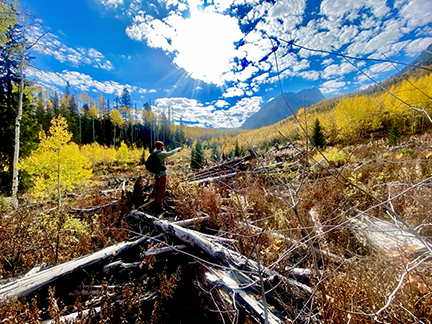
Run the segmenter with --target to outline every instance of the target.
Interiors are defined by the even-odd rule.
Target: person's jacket
[[[156,153],[159,160],[160,163],[165,166],[165,159],[170,156],[178,152],[181,148],[176,148],[176,149],[166,152],[165,151],[155,150],[154,153],[155,155]],[[155,174],[155,176],[163,176],[167,175],[166,170],[160,172]]]

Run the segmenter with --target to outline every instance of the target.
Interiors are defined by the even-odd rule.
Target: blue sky
[[[25,75],[48,87],[63,91],[67,81],[75,94],[85,91],[96,99],[100,93],[112,102],[126,86],[138,108],[149,101],[160,111],[170,109],[175,120],[206,127],[238,127],[265,103],[281,93],[279,79],[285,92],[297,92],[306,88],[317,87],[327,97],[365,88],[371,84],[370,80],[350,63],[338,56],[313,52],[289,45],[286,40],[313,49],[337,52],[356,57],[379,59],[389,58],[399,62],[410,62],[432,42],[432,0],[280,0],[274,1],[238,0],[21,0],[23,7],[32,12],[35,22],[28,35],[33,39],[46,32],[33,49],[34,58]],[[376,61],[352,61],[369,76],[378,81],[396,72],[394,65]]]

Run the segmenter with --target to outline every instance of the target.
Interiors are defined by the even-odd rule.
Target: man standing
[[[165,196],[166,184],[166,174],[165,159],[170,156],[182,150],[182,146],[168,152],[164,152],[164,143],[160,141],[156,141],[155,146],[156,150],[151,154],[155,154],[158,158],[163,170],[155,173],[155,192],[154,196],[155,202],[157,206],[162,207],[163,201]]]

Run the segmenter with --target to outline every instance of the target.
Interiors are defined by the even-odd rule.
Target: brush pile
[[[428,148],[420,140],[410,154],[401,159],[399,151],[408,152],[404,146],[396,152],[377,142],[347,156],[361,158],[361,163],[348,158],[338,167],[324,152],[298,150],[292,145],[261,155],[254,151],[246,157],[216,165],[188,175],[171,176],[163,212],[152,206],[152,179],[149,174],[122,176],[111,175],[91,198],[84,194],[71,198],[68,212],[45,211],[42,215],[38,207],[21,214],[3,216],[1,232],[4,238],[2,245],[2,272],[4,277],[15,277],[3,281],[0,287],[0,316],[11,323],[99,323],[104,322],[121,323],[332,323],[411,322],[426,323],[432,321],[431,304],[432,219],[424,213],[432,208],[430,198],[432,191],[429,178],[432,162],[426,158]],[[6,237],[6,226],[15,233],[15,244],[12,236]],[[50,236],[40,230],[54,227]],[[30,234],[40,239],[35,243]]]

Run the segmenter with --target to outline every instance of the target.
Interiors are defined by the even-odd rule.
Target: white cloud
[[[196,12],[190,19],[185,19],[176,21],[176,33],[171,39],[173,47],[176,53],[174,61],[178,66],[183,68],[190,73],[193,78],[202,80],[209,83],[222,84],[223,80],[222,75],[231,69],[230,63],[236,55],[235,42],[241,39],[243,35],[240,30],[237,20],[234,18],[216,13],[210,13],[204,14]]]
[[[134,18],[134,23],[126,28],[126,33],[131,39],[140,40],[145,40],[148,46],[154,48],[160,48],[165,51],[169,52],[173,50],[172,46],[169,44],[168,39],[172,38],[175,32],[174,28],[170,26],[164,22],[160,20],[156,19],[149,15],[139,15]]]
[[[331,80],[331,81],[323,82],[319,88],[320,90],[323,94],[328,94],[337,93],[341,90],[340,89],[346,86],[346,82],[344,81]]]
[[[227,109],[228,102],[218,102],[213,105],[209,103],[205,105],[195,99],[179,98],[163,98],[155,100],[155,104],[159,113],[168,109],[172,111],[174,119],[179,121],[181,117],[185,123],[189,123],[197,126],[223,128],[237,128],[243,123],[245,119],[259,110],[262,103],[262,97],[253,97],[251,98],[243,98]],[[220,110],[218,106],[223,105],[225,108]]]
[[[223,100],[217,100],[214,104],[214,106],[218,108],[222,108],[227,106],[230,104],[227,101]]]
[[[172,11],[165,19],[158,19],[149,15],[140,14],[135,17],[132,25],[127,27],[126,32],[129,37],[136,40],[144,40],[150,47],[159,48],[174,55],[174,62],[178,67],[186,70],[192,77],[210,83],[223,84],[223,74],[229,72],[231,68],[232,59],[237,56],[234,42],[239,41],[243,36],[240,30],[237,19],[214,12],[202,13],[191,7],[191,17],[185,18],[178,12]]]
[[[404,49],[406,53],[410,56],[416,55],[417,54],[421,51],[425,50],[432,42],[432,37],[428,37],[424,38],[421,38],[410,41]]]
[[[343,63],[341,64],[333,64],[326,67],[322,73],[322,78],[327,79],[335,77],[337,77],[345,75],[351,72],[357,70],[351,64],[347,63]]]
[[[35,44],[32,49],[46,55],[52,56],[59,61],[63,63],[66,63],[72,66],[77,67],[83,64],[106,70],[113,70],[113,64],[108,60],[105,57],[102,53],[93,48],[88,49],[80,47],[76,49],[67,46],[62,43],[57,36],[52,33],[47,33],[44,35],[40,26],[32,26],[29,30],[29,42]]]
[[[105,6],[110,7],[117,8],[119,6],[123,6],[124,2],[123,0],[100,0],[100,3]]]
[[[386,0],[324,0],[321,4],[321,8],[320,12],[325,15],[330,16],[344,17],[345,15],[349,15],[349,18],[354,19],[358,11],[363,8],[368,8],[372,11],[374,15],[378,17],[383,17],[390,11],[386,4]]]
[[[310,70],[308,71],[302,71],[297,75],[307,80],[310,80],[315,81],[319,79],[320,73],[317,71]]]
[[[267,35],[278,36],[284,36],[299,25],[303,20],[303,16],[306,5],[306,0],[279,0],[269,8],[264,3],[264,9],[258,8],[254,10],[262,12],[268,10],[267,15],[261,15],[262,20],[259,21],[257,28],[266,31]]]
[[[406,3],[400,11],[400,16],[404,18],[409,26],[413,28],[431,23],[432,21],[432,2],[423,0],[411,0]]]
[[[124,85],[114,81],[103,81],[94,80],[91,76],[75,71],[71,71],[65,70],[61,72],[53,72],[43,71],[30,67],[25,70],[26,77],[36,79],[38,83],[52,87],[62,88],[66,87],[67,83],[74,88],[80,91],[94,91],[101,92],[106,94],[121,95],[122,92],[125,86],[132,91],[143,94],[157,92],[153,89],[145,89],[134,86]]]
[[[223,95],[223,97],[227,98],[234,97],[240,97],[244,95],[244,90],[237,87],[230,87],[232,88],[228,88]]]

